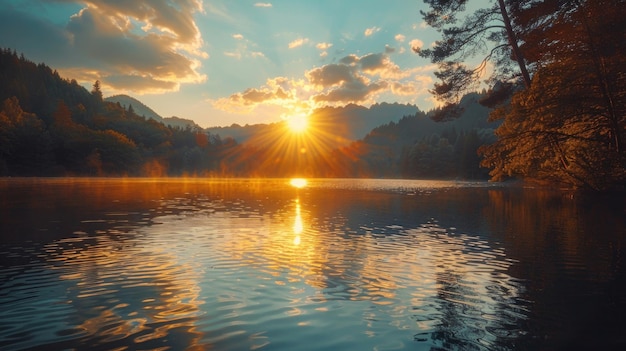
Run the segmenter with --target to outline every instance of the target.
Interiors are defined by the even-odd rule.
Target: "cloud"
[[[308,42],[310,40],[307,38],[299,38],[293,41],[288,44],[288,48],[291,49],[299,47]]]
[[[343,83],[355,80],[355,68],[345,64],[329,64],[318,68],[313,69],[305,73],[305,76],[312,85],[318,88],[323,89],[334,86],[338,86]]]
[[[316,48],[320,50],[322,50],[320,54],[320,57],[326,57],[328,54],[327,49],[328,49],[334,45],[332,43],[320,42],[321,43],[316,44]]]
[[[331,43],[322,42],[317,44],[316,43],[316,48],[322,50],[326,50],[333,46],[333,44]]]
[[[296,101],[293,88],[298,84],[283,77],[277,77],[272,79],[268,79],[263,87],[257,88],[250,88],[239,93],[235,93],[226,98],[219,99],[211,102],[214,106],[221,110],[229,112],[250,112],[256,107],[263,104],[272,104],[280,106],[287,106],[292,102]]]
[[[339,103],[360,102],[367,101],[370,97],[370,96],[387,88],[388,83],[384,81],[376,82],[372,83],[361,77],[357,77],[356,79],[346,82],[340,86],[325,93],[319,94],[313,97],[313,101],[320,103]]]
[[[257,48],[258,46],[247,39],[241,34],[233,34],[232,36],[236,41],[236,48],[231,50],[225,51],[223,52],[224,56],[231,57],[240,60],[243,58],[265,58],[265,53],[251,49],[251,47]]]
[[[271,3],[264,3],[258,2],[254,4],[255,7],[270,8],[273,6]]]
[[[20,31],[19,41],[15,47],[27,54],[34,53],[34,59],[42,59],[62,72],[76,71],[97,72],[104,89],[116,91],[133,91],[137,93],[174,91],[179,89],[180,84],[202,82],[207,78],[198,71],[201,59],[207,58],[208,54],[202,51],[203,40],[193,17],[195,13],[203,11],[201,0],[139,1],[91,0],[80,1],[66,0],[84,7],[70,17],[65,24],[57,24],[33,13],[20,12],[9,8],[0,10],[3,23],[0,27],[5,32],[3,27],[12,28],[9,32]],[[52,50],[37,49],[34,45],[46,47]],[[0,45],[5,46],[5,39],[0,39]],[[33,26],[30,30],[25,26]]]
[[[243,56],[241,52],[237,51],[225,51],[223,54],[228,57],[230,57],[234,58],[238,60],[240,60],[242,57]]]
[[[409,42],[409,44],[410,48],[415,52],[419,52],[423,46],[424,44],[421,40],[417,39],[414,39]]]
[[[364,35],[367,37],[372,35],[381,30],[381,28],[374,26],[375,27],[368,28],[365,30]]]
[[[404,42],[406,38],[406,36],[401,34],[398,34],[394,37],[396,41],[400,42]]]
[[[399,79],[404,78],[410,75],[411,71],[404,71],[399,68],[399,66],[392,62],[388,55],[383,53],[377,53],[375,54],[368,54],[358,58],[354,58],[363,72],[372,75],[378,75],[384,78],[388,78]]]
[[[428,87],[433,83],[429,75],[435,70],[436,66],[432,65],[407,69],[402,69],[385,53],[371,53],[360,56],[353,54],[345,56],[336,62],[316,67],[304,72],[303,79],[289,79],[282,77],[267,80],[265,84],[258,88],[250,88],[222,99],[212,102],[215,107],[230,112],[253,112],[257,107],[266,106],[275,106],[289,109],[295,107],[311,110],[316,107],[345,105],[349,103],[366,104],[375,102],[377,98],[383,95],[392,98],[396,101],[413,101],[419,93],[428,95]]]

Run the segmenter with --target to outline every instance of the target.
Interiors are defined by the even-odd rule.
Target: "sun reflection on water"
[[[294,240],[294,245],[298,246],[300,244],[301,240],[300,234],[301,235],[303,231],[303,224],[301,214],[301,210],[299,198],[297,199],[296,200],[296,209],[293,228],[293,231],[295,235]]]
[[[302,188],[306,187],[308,183],[306,179],[302,178],[292,178],[290,181],[290,185],[296,188]]]

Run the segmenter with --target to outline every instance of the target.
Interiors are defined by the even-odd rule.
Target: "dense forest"
[[[130,175],[173,176],[190,174],[205,175],[220,170],[220,159],[237,144],[231,139],[222,140],[218,135],[209,134],[197,129],[167,127],[162,123],[136,115],[130,105],[126,108],[119,104],[104,101],[98,82],[95,82],[91,93],[75,81],[61,78],[58,73],[44,64],[36,64],[7,49],[0,52],[0,152],[0,175],[19,176],[77,176]]]
[[[495,108],[489,118],[503,122],[496,132],[496,142],[481,147],[482,165],[490,169],[492,178],[496,180],[512,177],[600,190],[625,187],[626,181],[626,153],[624,143],[626,133],[626,0],[587,0],[580,1],[542,0],[490,1],[469,9],[466,0],[424,0],[430,9],[421,13],[426,23],[439,31],[443,37],[430,48],[416,51],[439,66],[436,76],[440,79],[431,92],[446,105],[435,117],[439,120],[453,119],[458,113],[458,98],[484,80],[487,66],[493,69],[487,80],[493,87],[482,103]],[[480,62],[473,66],[467,62]]]

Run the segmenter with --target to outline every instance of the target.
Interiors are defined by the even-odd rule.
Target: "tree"
[[[60,128],[66,128],[70,127],[74,124],[71,117],[71,112],[63,100],[59,100],[56,110],[53,115],[53,120],[55,125]]]
[[[596,0],[592,1],[580,1],[568,11],[561,11],[551,19],[551,24],[538,29],[534,34],[541,33],[541,40],[537,39],[537,51],[530,51],[542,65],[536,72],[530,88],[515,94],[510,104],[495,110],[490,118],[503,120],[502,125],[495,131],[499,141],[480,150],[485,157],[483,165],[492,169],[491,174],[494,179],[502,179],[508,176],[517,176],[603,190],[626,183],[626,159],[623,143],[626,133],[626,17],[625,2],[621,0]]]
[[[101,102],[103,99],[103,95],[101,89],[101,85],[99,80],[96,80],[93,85],[91,92],[92,96],[99,102]]]
[[[442,120],[457,117],[461,111],[456,105],[460,97],[471,90],[475,89],[489,62],[494,64],[494,74],[489,78],[491,82],[501,81],[513,84],[521,80],[527,88],[531,83],[531,76],[519,44],[518,29],[511,20],[508,7],[504,0],[490,1],[486,7],[478,8],[472,13],[466,13],[468,0],[423,0],[430,7],[429,11],[421,13],[426,23],[442,33],[442,39],[436,42],[433,48],[415,50],[423,57],[430,58],[432,62],[439,65],[439,69],[435,74],[440,80],[431,91],[435,97],[446,105],[440,112],[432,117],[437,120]],[[483,57],[474,68],[468,68],[466,62],[477,56]],[[518,7],[531,0],[508,1]]]
[[[45,123],[35,115],[27,112],[23,111],[17,98],[11,97],[3,102],[0,112],[0,173],[6,173],[10,175],[41,175],[46,173],[52,162],[52,156],[50,150],[51,139],[48,133],[45,129]]]

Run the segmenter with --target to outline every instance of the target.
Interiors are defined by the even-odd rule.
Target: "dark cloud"
[[[313,97],[313,100],[318,103],[348,103],[353,102],[355,103],[365,101],[373,94],[375,94],[387,88],[388,83],[383,81],[371,83],[367,83],[365,79],[361,78],[357,78],[348,82],[347,82],[339,87],[317,95]]]
[[[311,84],[321,87],[327,87],[349,82],[355,79],[355,69],[345,64],[329,64],[324,66],[310,70],[305,75]]]
[[[306,72],[306,77],[311,84],[322,90],[319,94],[312,97],[315,102],[338,103],[363,102],[369,99],[374,95],[393,86],[389,82],[383,79],[371,82],[366,76],[378,75],[383,78],[403,78],[410,74],[404,72],[383,53],[372,53],[363,56],[349,55],[340,59],[338,63],[325,65]],[[399,91],[400,85],[395,85]]]
[[[369,54],[364,56],[359,59],[360,66],[363,71],[369,72],[373,72],[384,68],[388,60],[386,55],[381,53],[374,54]]]
[[[207,78],[198,72],[199,59],[207,56],[200,49],[202,42],[200,33],[194,22],[193,13],[201,10],[201,2],[194,0],[156,0],[122,1],[113,0],[83,1],[57,0],[66,3],[75,3],[86,7],[70,17],[65,24],[55,24],[38,14],[19,11],[8,6],[0,10],[0,31],[19,34],[0,38],[0,46],[15,48],[36,60],[43,61],[62,71],[72,71],[98,72],[98,77],[105,88],[139,92],[159,92],[177,90],[181,83],[198,83]],[[80,75],[85,77],[94,75],[85,73]]]
[[[169,81],[157,80],[150,77],[145,77],[134,75],[111,75],[106,78],[108,83],[114,88],[122,90],[129,89],[129,90],[140,91],[148,89],[153,90],[167,91],[175,89],[177,83]]]

